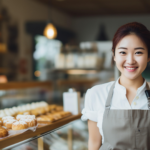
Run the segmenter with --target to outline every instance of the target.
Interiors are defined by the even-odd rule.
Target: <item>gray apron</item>
[[[102,146],[101,145],[100,150],[150,150],[150,110],[120,110],[110,109],[114,87],[116,82],[111,86],[105,106],[105,110],[103,118],[103,122],[102,126],[104,135],[104,142]],[[148,83],[146,86],[149,91],[149,88]]]

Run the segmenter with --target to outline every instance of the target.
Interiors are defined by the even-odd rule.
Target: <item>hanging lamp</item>
[[[57,34],[57,31],[55,27],[52,23],[48,23],[45,28],[43,33],[45,37],[46,36],[48,39],[52,39],[56,38]]]
[[[55,27],[52,23],[52,21],[49,21],[46,26],[44,30],[43,35],[49,39],[53,39],[57,37],[57,31]],[[49,10],[49,20],[50,18],[50,8]],[[50,0],[49,1],[49,7],[50,5]]]

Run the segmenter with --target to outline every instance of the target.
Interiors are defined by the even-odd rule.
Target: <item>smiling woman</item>
[[[139,86],[143,84],[143,80],[142,73],[145,69],[147,65],[147,64],[150,60],[150,33],[146,27],[140,23],[134,22],[135,23],[131,23],[124,25],[118,29],[113,39],[113,45],[112,49],[114,56],[114,60],[116,63],[117,68],[118,68],[121,73],[121,76],[119,82],[126,87],[127,91],[127,95],[129,103],[131,104],[132,100],[136,94],[136,90]],[[138,81],[140,82],[135,82]],[[128,88],[131,87],[133,88]]]
[[[149,150],[150,148],[150,142],[149,144],[150,136],[150,113],[148,105],[149,100],[146,96],[145,91],[150,89],[146,81],[142,76],[142,72],[146,69],[147,64],[150,60],[150,33],[147,28],[143,25],[137,22],[133,22],[122,26],[118,29],[113,39],[113,45],[112,49],[114,56],[114,60],[118,69],[122,73],[118,80],[95,86],[88,90],[85,97],[85,107],[82,112],[82,120],[88,120],[89,138],[89,150],[124,150],[131,149],[129,150],[137,149],[142,150],[140,149]]]

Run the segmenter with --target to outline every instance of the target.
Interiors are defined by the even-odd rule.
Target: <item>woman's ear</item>
[[[115,56],[114,50],[112,48],[112,56],[114,61],[116,61]]]
[[[113,55],[114,61],[116,61],[115,55],[114,57]]]
[[[115,55],[113,51],[112,56],[114,61],[116,61]]]

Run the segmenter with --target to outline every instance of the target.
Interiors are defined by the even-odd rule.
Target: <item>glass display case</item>
[[[77,115],[75,116],[69,117],[64,120],[58,121],[56,124],[43,126],[42,128],[38,128],[35,132],[29,131],[26,132],[22,134],[17,135],[1,140],[0,141],[0,149],[7,150],[21,150],[19,149],[26,150],[58,150],[62,149],[60,150],[87,150],[87,142],[88,138],[87,125],[79,119],[81,115]]]
[[[87,149],[87,127],[86,123],[85,123],[80,120],[81,114],[73,115],[70,114],[69,116],[66,116],[54,121],[55,122],[38,122],[38,124],[35,131],[29,130],[26,131],[22,133],[23,132],[17,132],[14,134],[7,134],[9,135],[3,138],[0,138],[0,149],[25,150],[35,150],[33,149],[44,150],[48,149],[51,150],[56,150],[61,148],[61,150],[65,149],[68,150],[74,150],[78,149],[79,150],[83,150]],[[10,110],[15,107],[16,108],[21,108],[18,110],[23,109],[18,113],[21,113],[21,111],[25,112],[25,108],[23,111],[24,106],[31,104],[40,103],[38,102],[42,101],[48,104],[49,106],[53,104],[53,105],[57,105],[53,99],[53,86],[52,82],[48,81],[43,81],[45,82],[23,82],[9,83],[1,84],[0,89],[0,119],[4,116],[10,115],[14,115]],[[8,132],[11,133],[10,130],[9,128]],[[63,106],[58,105],[61,107]],[[82,130],[82,135],[81,133]]]

